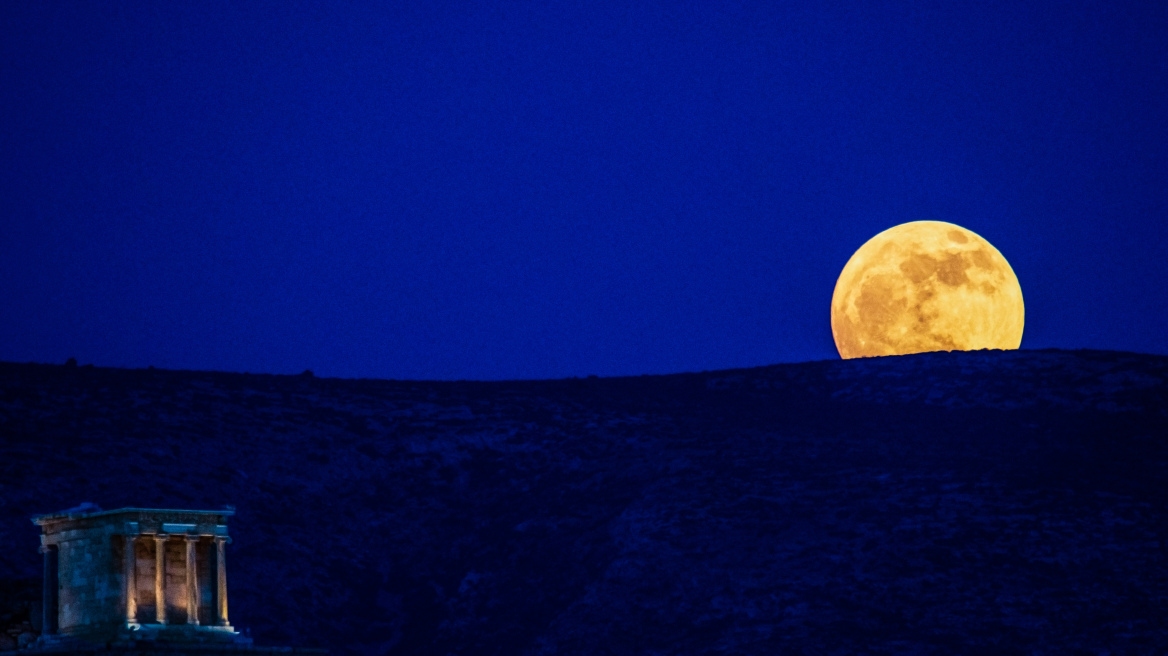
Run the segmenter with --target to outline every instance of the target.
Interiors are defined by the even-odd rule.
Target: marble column
[[[54,546],[46,545],[39,548],[44,557],[42,623],[42,634],[47,635],[55,634],[57,627],[57,602],[58,582],[56,557],[58,549]]]
[[[128,628],[138,627],[137,614],[137,599],[135,539],[136,535],[124,535],[124,593],[126,612],[125,621]]]
[[[199,595],[197,573],[196,547],[199,539],[198,535],[186,535],[186,574],[187,596],[186,602],[187,612],[187,625],[198,625]]]
[[[157,624],[166,624],[166,606],[164,585],[165,579],[165,543],[169,535],[160,533],[154,535],[156,551],[154,588],[156,611],[155,615]]]
[[[215,537],[216,549],[216,569],[217,591],[216,597],[217,615],[216,626],[231,628],[228,620],[227,587],[225,556],[225,545],[229,539],[225,537]]]

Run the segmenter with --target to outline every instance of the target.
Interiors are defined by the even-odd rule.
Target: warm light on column
[[[225,545],[229,539],[224,537],[215,537],[216,549],[217,605],[217,626],[230,628],[228,617],[227,592],[227,586],[225,562]]]
[[[195,535],[186,535],[186,555],[187,609],[187,625],[199,625],[198,614],[199,603],[196,564],[196,548],[199,537]]]
[[[168,536],[165,534],[155,534],[154,539],[156,548],[155,569],[155,583],[154,587],[156,608],[156,622],[159,624],[166,624],[166,607],[164,590],[165,570],[165,542]]]
[[[124,535],[124,592],[126,607],[126,623],[129,628],[137,627],[136,572],[135,535]]]

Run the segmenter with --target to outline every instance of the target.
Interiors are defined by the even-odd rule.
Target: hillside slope
[[[232,620],[261,643],[331,647],[334,654],[517,654],[1034,653],[1168,653],[1168,358],[1113,352],[1018,351],[932,354],[665,376],[508,382],[409,382],[0,363],[0,590],[14,598],[39,588],[37,534],[28,517],[90,501],[105,507],[237,507],[229,558]]]

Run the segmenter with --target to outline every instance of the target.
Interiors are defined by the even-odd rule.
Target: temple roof
[[[207,521],[225,521],[226,518],[235,514],[234,508],[230,506],[220,510],[164,509],[155,509],[130,507],[113,510],[102,510],[94,504],[86,503],[73,508],[57,512],[34,516],[31,521],[39,526],[66,520],[86,519],[124,515],[148,516],[162,518],[173,519],[198,517]]]

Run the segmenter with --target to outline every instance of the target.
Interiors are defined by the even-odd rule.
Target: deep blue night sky
[[[1028,306],[1023,348],[1096,348],[1168,353],[1168,245],[1168,3],[921,3],[687,4],[643,3],[378,3],[6,3],[0,11],[0,281],[0,360],[96,364],[390,378],[524,378],[678,372],[835,358],[828,307],[837,275],[853,251],[877,232],[907,220],[936,219],[960,224],[988,238],[1014,266]]]

